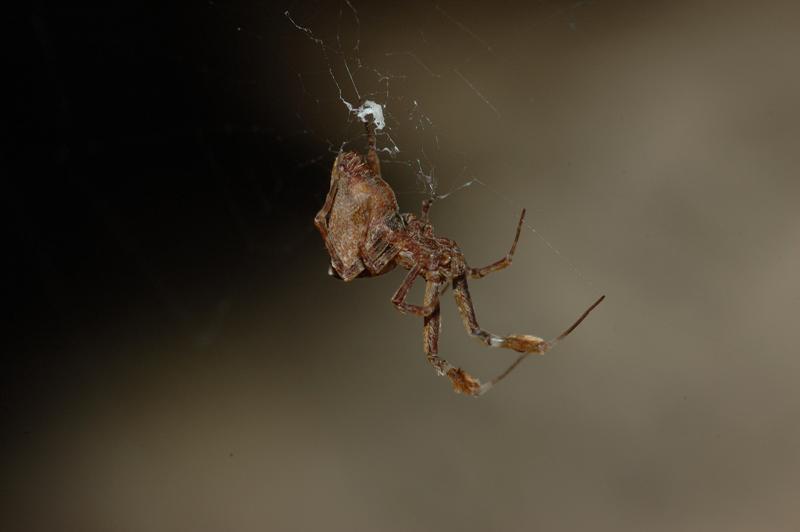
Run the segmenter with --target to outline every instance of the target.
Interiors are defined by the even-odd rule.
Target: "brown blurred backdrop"
[[[37,6],[20,22],[28,67],[18,84],[22,132],[7,137],[3,164],[24,163],[6,196],[17,274],[9,280],[12,333],[3,377],[2,530],[129,531],[304,530],[791,531],[800,527],[800,406],[796,311],[800,298],[799,146],[800,10],[793,2],[597,2],[588,3],[359,5],[357,28],[346,4],[216,4],[161,13],[127,6],[101,12]],[[555,352],[525,362],[506,382],[478,401],[458,396],[428,367],[422,352],[420,320],[401,315],[388,303],[403,274],[345,284],[326,276],[327,255],[310,221],[325,195],[332,156],[326,142],[358,139],[357,128],[341,134],[346,114],[327,78],[322,50],[284,17],[283,10],[327,40],[342,8],[341,36],[360,35],[364,63],[405,75],[391,84],[397,136],[415,157],[418,118],[404,122],[410,100],[418,100],[432,122],[441,147],[429,155],[444,193],[475,177],[492,187],[470,186],[433,206],[437,232],[456,239],[473,265],[488,263],[506,253],[521,206],[538,233],[524,231],[512,268],[471,284],[480,323],[492,332],[554,336],[602,292],[608,300]],[[489,350],[465,336],[451,298],[444,299],[441,354],[485,379],[503,369],[514,354]],[[422,195],[407,165],[383,165],[404,210],[416,210]]]

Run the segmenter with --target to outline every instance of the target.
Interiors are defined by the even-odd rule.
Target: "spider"
[[[605,297],[600,297],[562,334],[549,342],[532,335],[517,335],[499,336],[483,330],[478,323],[466,278],[479,279],[511,265],[525,216],[523,208],[516,230],[515,238],[508,254],[500,260],[481,268],[469,268],[461,251],[453,240],[436,236],[429,217],[432,200],[423,200],[420,218],[410,213],[400,213],[394,192],[382,178],[376,146],[375,126],[372,119],[366,121],[368,150],[365,158],[354,152],[340,152],[334,162],[328,194],[314,221],[323,239],[330,256],[329,274],[347,282],[359,277],[374,277],[387,273],[398,265],[409,272],[391,300],[399,312],[423,317],[424,353],[439,376],[447,375],[456,392],[479,397],[509,374],[529,354],[543,354],[574,330]],[[468,334],[490,347],[502,347],[522,353],[507,369],[489,381],[484,383],[438,356],[438,341],[441,327],[439,299],[450,285],[459,311]],[[422,305],[407,303],[407,294],[418,277],[425,278],[426,286]]]

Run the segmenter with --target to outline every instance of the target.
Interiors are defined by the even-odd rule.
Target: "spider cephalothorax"
[[[424,201],[420,218],[408,213],[401,214],[393,191],[382,178],[375,143],[374,125],[368,121],[367,130],[369,148],[365,158],[354,152],[339,153],[333,165],[330,188],[323,206],[315,218],[315,223],[322,236],[331,258],[330,274],[347,281],[360,277],[378,276],[389,271],[398,265],[410,272],[392,298],[392,302],[402,312],[424,317],[424,347],[427,358],[439,375],[448,375],[456,391],[475,396],[481,395],[509,373],[529,354],[543,354],[573,330],[604,297],[600,298],[566,331],[551,341],[528,335],[498,336],[479,328],[466,278],[480,278],[511,265],[525,215],[522,211],[511,249],[505,257],[483,268],[470,268],[454,241],[436,236],[428,216],[431,200]],[[503,373],[482,385],[477,379],[438,356],[438,340],[440,329],[439,297],[450,285],[453,289],[453,294],[466,329],[469,334],[491,347],[503,347],[522,353]],[[407,303],[405,298],[417,277],[424,277],[426,284],[423,306]]]

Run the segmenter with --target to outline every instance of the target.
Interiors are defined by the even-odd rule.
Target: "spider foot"
[[[473,377],[460,368],[452,368],[447,373],[447,375],[450,379],[454,389],[458,393],[462,393],[466,395],[477,396],[483,393],[482,386],[479,380]]]
[[[510,335],[502,339],[504,348],[506,347],[521,353],[527,353],[544,354],[552,346],[549,343],[541,338],[529,335]]]

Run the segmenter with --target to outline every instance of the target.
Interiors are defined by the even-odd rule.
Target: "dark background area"
[[[198,296],[221,278],[227,283],[252,266],[273,273],[284,269],[279,263],[308,238],[308,217],[314,213],[327,184],[311,171],[298,171],[297,164],[314,156],[301,137],[285,144],[275,140],[286,130],[287,102],[295,100],[287,79],[289,56],[279,53],[288,32],[282,14],[258,17],[247,9],[201,4],[193,7],[152,9],[127,5],[99,9],[39,5],[20,21],[15,74],[11,76],[13,131],[5,141],[4,158],[21,172],[7,182],[6,198],[13,252],[8,254],[17,276],[11,285],[20,304],[12,314],[16,326],[37,331],[67,330],[87,320],[107,323],[110,312],[125,312],[132,304],[161,310],[156,320],[172,325],[189,311],[177,301]],[[259,38],[235,30],[246,19]],[[185,307],[203,306],[204,301],[191,301]]]
[[[0,144],[7,273],[3,291],[6,329],[0,398],[0,466],[6,486],[0,494],[0,529],[11,530],[796,530],[800,440],[796,314],[800,262],[797,171],[800,133],[797,7],[790,3],[602,1],[587,3],[553,1],[501,6],[416,2],[395,6],[357,3],[357,26],[346,3],[209,2],[188,6],[82,8],[38,2],[14,16],[6,45],[8,99]],[[352,102],[337,55],[328,56],[284,15],[285,9],[327,43],[358,37],[364,64],[398,75],[390,81],[391,134],[404,151],[436,167],[442,193],[478,177],[490,187],[472,186],[435,205],[436,230],[457,240],[473,264],[489,263],[506,251],[521,206],[535,231],[524,231],[513,268],[471,286],[481,323],[490,331],[555,335],[601,292],[609,298],[557,352],[524,364],[505,384],[478,401],[454,395],[423,360],[419,321],[399,315],[388,302],[402,274],[344,284],[326,276],[328,259],[311,221],[328,189],[330,163],[341,142],[362,142],[328,77],[330,67]],[[452,301],[445,301],[442,355],[485,379],[505,367],[511,355],[487,350],[464,336]],[[422,195],[412,167],[388,162],[383,169],[404,210],[415,210]],[[356,82],[379,96],[385,85],[366,67]]]
[[[194,6],[146,6],[127,3],[97,8],[41,3],[20,14],[8,39],[6,86],[11,88],[2,144],[3,196],[7,275],[3,293],[6,336],[2,372],[2,437],[4,476],[11,480],[22,449],[32,450],[38,442],[53,442],[46,430],[55,419],[68,415],[75,397],[83,397],[121,367],[139,363],[115,347],[142,338],[178,337],[195,347],[209,344],[232,300],[245,307],[252,291],[265,298],[286,272],[303,264],[299,253],[313,238],[311,220],[327,190],[327,178],[314,167],[298,168],[299,163],[320,155],[303,137],[281,142],[289,114],[285,102],[294,100],[289,75],[279,75],[290,60],[281,47],[289,32],[283,14],[259,4],[230,6],[201,3]],[[18,482],[4,494],[3,530],[30,529],[28,510],[10,510]],[[235,28],[247,21],[250,33],[244,35]],[[58,523],[56,529],[71,529],[72,524]]]

